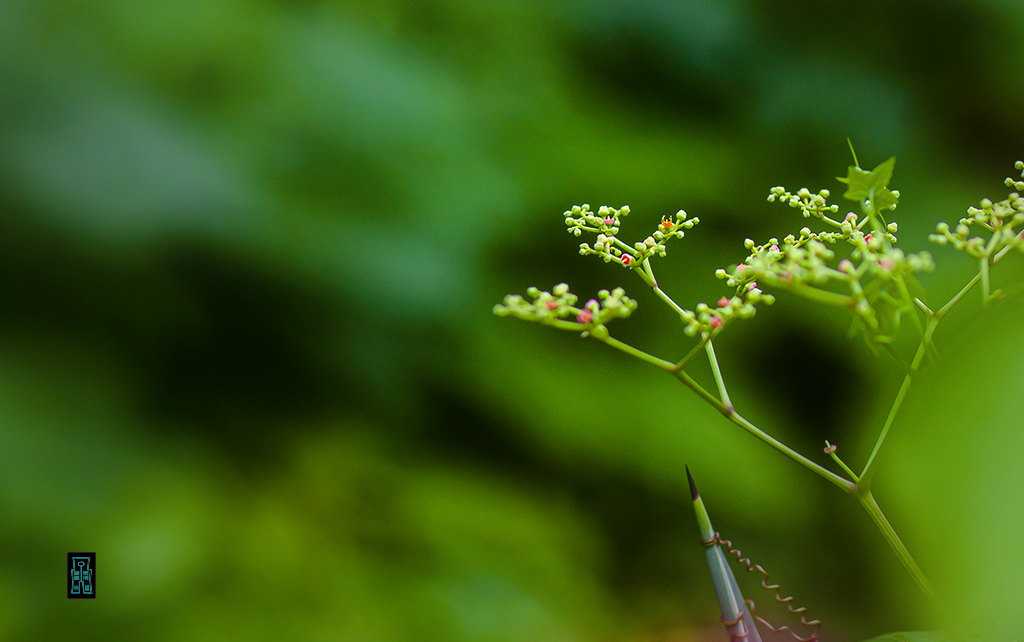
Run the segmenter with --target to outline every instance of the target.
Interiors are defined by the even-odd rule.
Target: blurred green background
[[[483,2],[468,0],[2,0],[0,4],[0,545],[0,640],[47,640],[673,641],[724,639],[682,472],[690,464],[716,525],[825,623],[824,639],[849,640],[939,624],[856,502],[732,427],[671,378],[598,344],[490,314],[505,294],[567,281],[582,298],[620,284],[641,303],[638,313],[611,329],[620,338],[674,360],[689,350],[669,312],[626,271],[577,254],[578,240],[564,233],[561,212],[575,203],[631,205],[624,233],[640,237],[681,207],[703,221],[656,266],[662,286],[688,308],[726,293],[713,270],[743,259],[742,240],[795,232],[805,221],[764,200],[771,185],[838,190],[851,136],[865,167],[896,154],[900,236],[908,251],[927,249],[926,233],[985,196],[1002,198],[1013,161],[1024,156],[1024,4],[1014,0],[809,1]],[[938,332],[945,356],[911,393],[877,478],[876,496],[913,552],[970,627],[1021,636],[1012,616],[1022,602],[1024,351],[1018,303],[984,314],[972,295]],[[900,381],[899,367],[846,337],[847,319],[782,295],[777,304],[722,336],[717,350],[740,412],[820,462],[825,438],[859,469]],[[65,599],[65,552],[98,552],[97,601]],[[972,264],[948,249],[933,248],[940,269],[923,279],[940,304],[971,276]],[[997,283],[1024,281],[1022,263],[1014,256],[997,270]],[[771,601],[742,576],[747,596]]]

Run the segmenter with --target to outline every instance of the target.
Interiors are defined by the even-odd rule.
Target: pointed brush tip
[[[699,494],[696,488],[694,480],[689,470],[688,466],[685,466],[686,471],[688,479],[691,496],[692,500],[695,501],[699,498]]]

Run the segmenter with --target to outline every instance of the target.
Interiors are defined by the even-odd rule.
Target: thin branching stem
[[[705,345],[710,341],[710,334],[704,334],[702,339],[685,357],[675,364],[675,370],[679,371],[684,370],[687,365],[703,350]]]
[[[686,373],[677,369],[675,364],[652,355],[607,335],[605,338],[593,337],[614,348],[660,368],[670,373],[714,407],[733,423],[772,447],[851,494],[855,491],[856,485],[849,480],[839,476],[807,458],[765,432],[737,413],[731,406],[727,406],[718,398],[698,383]]]
[[[826,447],[825,451],[847,474],[855,483],[859,482],[859,478],[842,460],[836,453],[836,447],[830,444],[826,441]]]
[[[674,370],[675,364],[657,357],[623,342],[612,337],[608,336],[601,338],[594,336],[600,341],[618,350],[665,370],[670,371]]]
[[[991,296],[990,291],[989,258],[986,256],[979,260],[980,273],[982,286],[984,307],[988,307]]]
[[[925,343],[922,339],[909,370],[905,376],[903,381],[880,432],[872,451],[862,472],[858,484],[863,492],[869,492],[871,479],[875,469],[877,456],[886,437],[908,391],[912,381],[912,376],[919,366],[925,352]],[[930,328],[935,324],[934,320],[928,324]]]
[[[652,287],[652,291],[675,311],[681,317],[685,314],[685,310],[680,306],[670,297],[655,283]]]
[[[884,423],[858,481],[859,493],[869,493],[872,478],[877,465],[877,456],[896,416],[910,387],[913,375],[918,371],[928,346],[939,323],[950,310],[981,278],[981,273],[973,277],[968,283],[941,308],[929,318],[922,339]]]
[[[718,389],[721,401],[724,406],[731,411],[735,408],[729,396],[714,349],[712,342],[708,340],[705,345],[705,347]]]
[[[821,476],[850,494],[855,492],[856,486],[853,482],[840,476],[812,461],[762,430],[740,415],[732,409],[727,408],[717,397],[707,390],[686,373],[682,371],[673,371],[672,374],[693,391],[723,414],[728,420],[742,428],[747,432],[813,472]]]
[[[930,583],[881,510],[871,491],[858,496],[858,500],[872,519],[903,565],[937,610],[943,613],[943,606]]]

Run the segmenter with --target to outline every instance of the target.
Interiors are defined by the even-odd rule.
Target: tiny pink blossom
[[[552,311],[558,308],[558,303],[552,300],[548,300],[545,304],[547,308],[547,309]]]
[[[877,264],[884,270],[891,270],[894,264],[892,260],[888,258],[883,258],[878,260]]]
[[[627,266],[628,267],[631,263],[633,259],[633,257],[632,256],[627,254],[623,254],[620,259],[623,266]]]
[[[780,249],[777,245],[773,244],[774,245],[771,245],[769,249],[772,251],[778,252],[781,250]]]
[[[588,309],[584,309],[578,313],[576,319],[578,323],[585,324],[589,324],[593,319],[593,313]]]
[[[736,269],[736,273],[741,273],[745,271],[746,269],[746,265],[744,264],[739,264]]]
[[[613,225],[616,221],[612,218],[607,218],[602,221],[606,225]]]
[[[719,308],[724,308],[729,306],[730,304],[730,299],[727,298],[723,296],[718,300],[717,304]]]
[[[722,327],[724,323],[723,319],[718,316],[714,316],[711,318],[710,325],[711,329],[718,329]]]

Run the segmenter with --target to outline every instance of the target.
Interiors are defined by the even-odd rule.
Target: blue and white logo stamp
[[[67,572],[68,576],[67,595],[68,599],[90,599],[96,597],[96,552],[68,552],[67,557]]]

